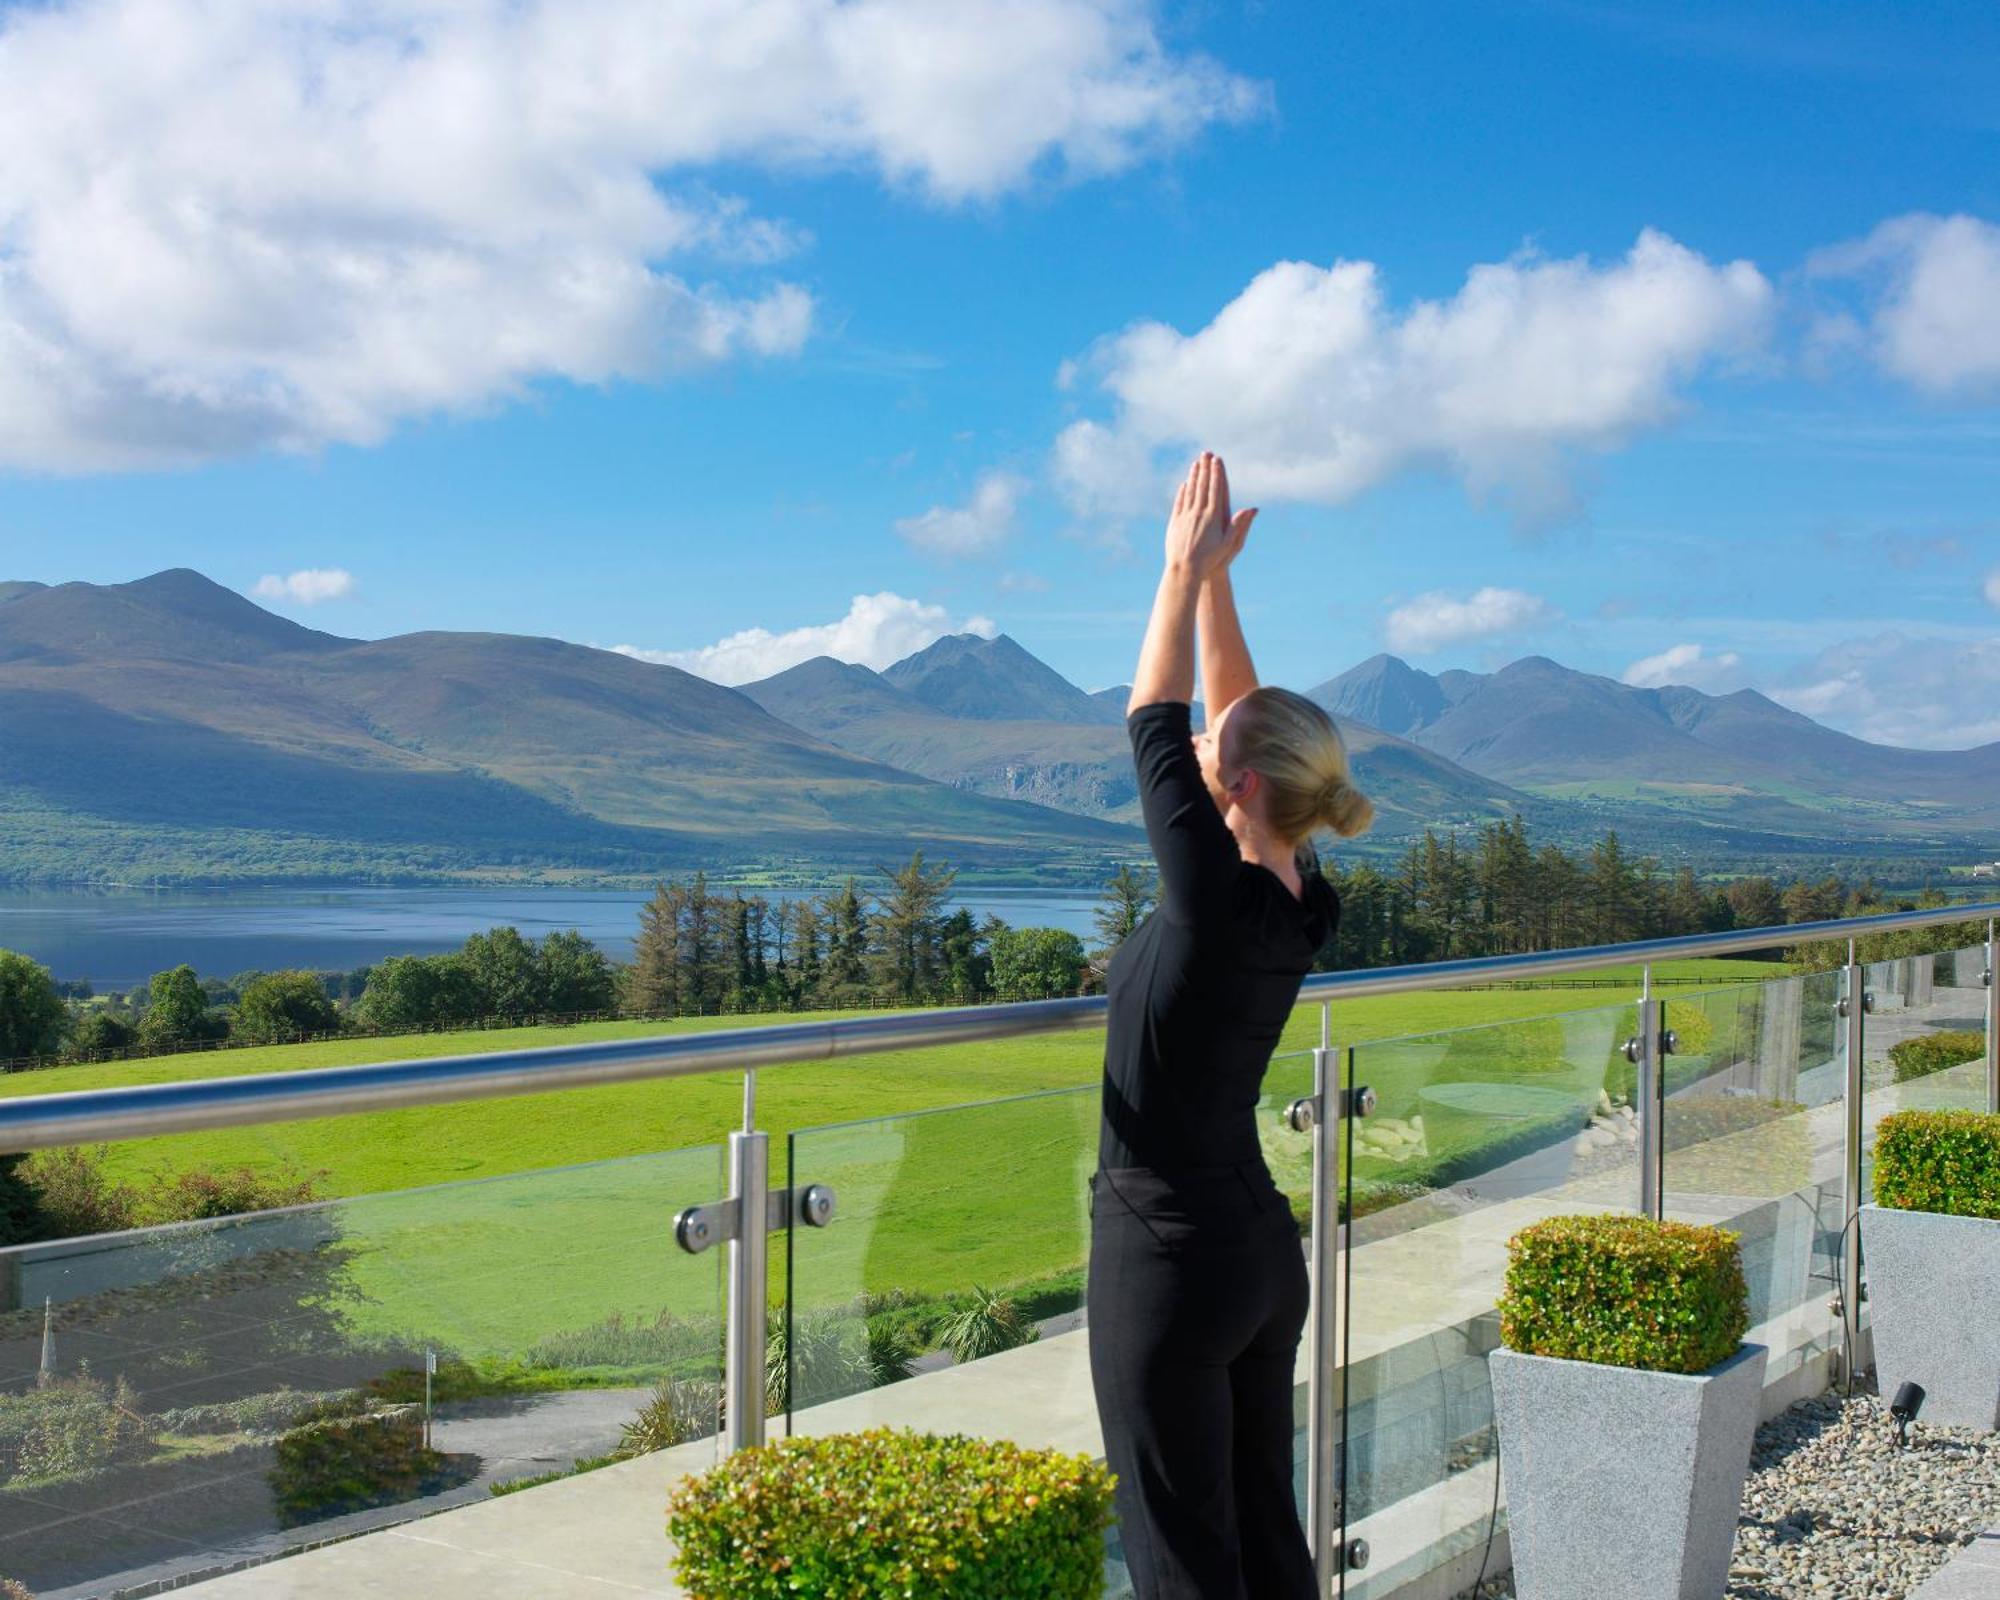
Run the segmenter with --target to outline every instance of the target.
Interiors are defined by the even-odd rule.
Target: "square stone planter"
[[[1521,1600],[1722,1600],[1767,1361],[1765,1347],[1745,1344],[1734,1356],[1700,1374],[1671,1374],[1495,1350],[1489,1360],[1517,1594]]]
[[[1886,1401],[1905,1380],[1917,1382],[1927,1392],[1919,1421],[1991,1432],[2000,1427],[2000,1221],[1864,1205],[1859,1221],[1879,1391]]]

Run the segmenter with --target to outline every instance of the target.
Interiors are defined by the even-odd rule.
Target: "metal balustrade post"
[[[1340,1224],[1338,1142],[1346,1130],[1337,1060],[1331,1048],[1330,1003],[1322,1005],[1320,1045],[1313,1051],[1315,1112],[1312,1133],[1312,1256],[1310,1278],[1313,1347],[1310,1367],[1307,1457],[1307,1524],[1319,1595],[1330,1595],[1338,1579],[1339,1510],[1335,1481],[1343,1365],[1344,1295]]]
[[[1652,993],[1652,970],[1650,962],[1643,968],[1642,995],[1638,1005],[1638,1026],[1635,1058],[1637,1070],[1634,1088],[1635,1109],[1638,1115],[1639,1181],[1638,1210],[1643,1217],[1659,1218],[1663,1216],[1664,1102],[1662,1052],[1664,1024],[1662,1003]]]
[[[768,1238],[765,1220],[769,1165],[769,1136],[760,1131],[736,1131],[729,1135],[730,1200],[736,1203],[738,1217],[744,1219],[729,1240],[726,1266],[725,1395],[724,1451],[727,1455],[765,1442],[766,1319],[768,1300]]]
[[[1985,954],[1985,1062],[1987,1086],[1987,1111],[2000,1115],[2000,941],[1996,941],[1996,922],[1989,918]]]
[[[1862,1200],[1862,1169],[1864,1118],[1864,1019],[1868,1006],[1864,968],[1857,962],[1855,943],[1850,940],[1843,995],[1839,1007],[1845,1049],[1843,1173],[1843,1228],[1841,1237],[1839,1302],[1849,1369],[1843,1376],[1850,1390],[1859,1364],[1862,1260],[1857,1220]]]

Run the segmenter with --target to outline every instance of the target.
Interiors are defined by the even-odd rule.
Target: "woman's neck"
[[[1267,868],[1289,885],[1295,886],[1299,880],[1295,848],[1238,808],[1232,807],[1226,819],[1238,843],[1239,852],[1244,860]]]

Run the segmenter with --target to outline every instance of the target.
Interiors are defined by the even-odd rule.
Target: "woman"
[[[1373,810],[1350,781],[1345,751],[1329,717],[1301,695],[1257,685],[1227,577],[1256,512],[1231,516],[1223,462],[1203,453],[1180,486],[1167,529],[1165,563],[1127,709],[1142,805],[1160,876],[1159,906],[1121,946],[1108,971],[1108,1032],[1088,1290],[1090,1356],[1108,1463],[1117,1475],[1121,1541],[1139,1600],[1313,1600],[1314,1572],[1293,1496],[1293,1370],[1309,1303],[1299,1229],[1261,1156],[1255,1116],[1263,1074],[1315,955],[1332,933],[1340,909],[1306,842],[1321,827],[1349,837],[1367,827]],[[1190,736],[1197,627],[1208,728]]]

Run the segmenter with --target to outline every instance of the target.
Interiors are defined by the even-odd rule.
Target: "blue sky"
[[[880,664],[948,628],[999,627],[1087,687],[1126,679],[1154,579],[1161,486],[1194,443],[1230,453],[1240,500],[1263,507],[1238,583],[1264,676],[1305,687],[1384,647],[1427,667],[1489,667],[1533,651],[1608,675],[1765,690],[1867,737],[1943,746],[1999,738],[2000,468],[2000,13],[1989,5],[1194,4],[1045,0],[1008,6],[587,0],[447,23],[428,4],[249,6],[233,28],[204,28],[182,4],[113,4],[0,8],[0,578],[115,581],[187,564],[246,592],[301,571],[347,575],[269,603],[316,626],[363,637],[427,628],[515,630],[643,651],[729,679],[824,648]]]

